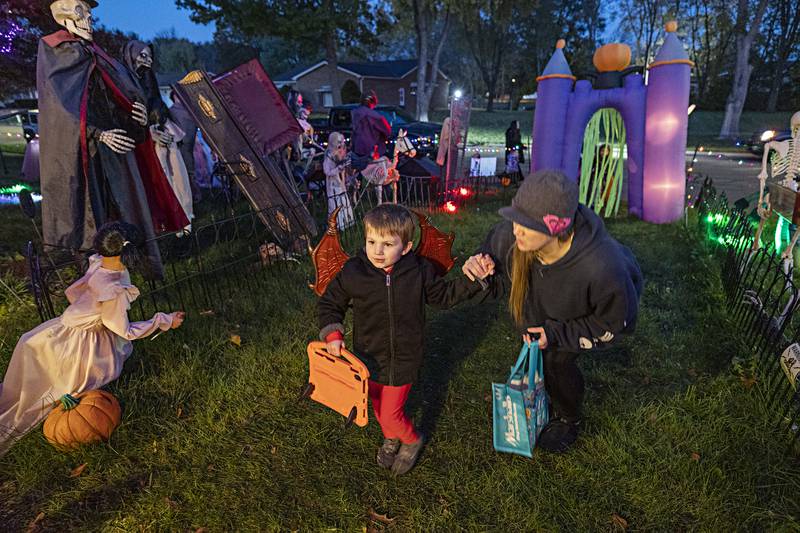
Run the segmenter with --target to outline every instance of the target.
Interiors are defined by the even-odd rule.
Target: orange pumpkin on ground
[[[121,408],[116,398],[111,394],[102,390],[91,390],[75,395],[66,394],[59,399],[60,404],[53,409],[45,421],[43,428],[44,435],[51,444],[57,448],[72,448],[85,444],[107,440],[119,424],[121,419]]]

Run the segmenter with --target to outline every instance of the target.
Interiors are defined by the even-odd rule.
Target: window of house
[[[317,91],[318,97],[318,104],[322,107],[333,107],[333,96],[331,88],[328,84],[320,87]]]
[[[399,88],[399,92],[398,105],[401,107],[405,107],[405,88]]]
[[[321,93],[321,105],[324,107],[332,107],[333,105],[333,96],[331,91],[325,91]]]

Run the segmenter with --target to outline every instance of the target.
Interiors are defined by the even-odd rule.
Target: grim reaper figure
[[[110,220],[122,220],[139,226],[148,242],[147,251],[157,277],[161,272],[159,251],[153,238],[157,232],[181,230],[188,222],[159,164],[148,129],[146,99],[126,68],[110,56],[92,40],[92,8],[98,5],[95,0],[44,0],[56,21],[63,29],[40,39],[37,63],[37,84],[40,114],[41,185],[43,197],[43,226],[45,243],[69,249],[88,248],[97,227]]]
[[[134,40],[127,43],[122,50],[122,59],[134,79],[138,84],[147,101],[148,123],[154,142],[155,150],[165,174],[173,190],[187,217],[190,221],[194,218],[193,203],[189,174],[178,144],[187,134],[172,119],[171,113],[161,97],[157,79],[152,69],[154,58],[154,52],[152,46],[141,41]]]

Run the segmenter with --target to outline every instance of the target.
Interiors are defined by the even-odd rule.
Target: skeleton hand
[[[100,133],[99,137],[99,141],[105,144],[116,153],[123,154],[130,152],[135,148],[135,144],[134,140],[127,136],[125,130],[121,129],[112,129]]]
[[[137,102],[133,102],[133,108],[131,114],[132,118],[138,123],[143,126],[146,126],[148,121],[147,115],[148,113],[146,106],[144,104]]]
[[[168,132],[160,130],[155,127],[151,128],[151,133],[153,137],[161,146],[166,147],[171,146],[174,141],[174,136]]]

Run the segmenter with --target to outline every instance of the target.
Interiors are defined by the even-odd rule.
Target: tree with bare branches
[[[750,55],[752,46],[759,33],[763,17],[769,0],[738,0],[734,30],[736,37],[736,55],[732,85],[725,107],[725,113],[719,136],[721,138],[735,138],[739,133],[739,122],[749,88],[749,83],[753,68],[750,62]]]

